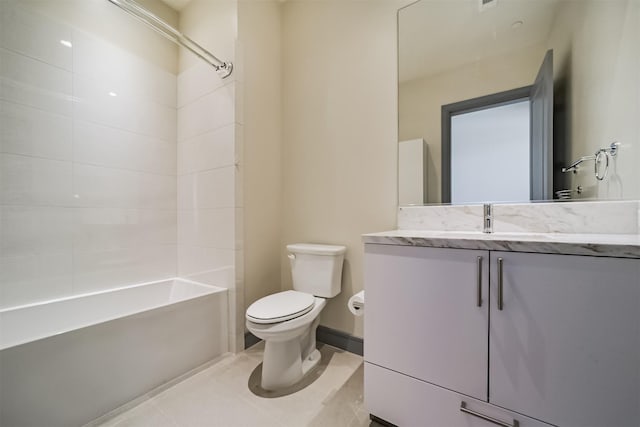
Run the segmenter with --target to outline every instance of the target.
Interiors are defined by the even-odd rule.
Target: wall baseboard
[[[364,343],[362,338],[355,337],[344,332],[323,326],[318,326],[316,335],[317,341],[321,342],[346,351],[362,356]],[[245,332],[245,349],[250,347],[261,341],[261,340],[249,332]]]
[[[320,325],[318,327],[316,336],[317,340],[324,343],[358,355],[363,356],[364,340],[360,338],[351,335],[344,332]]]

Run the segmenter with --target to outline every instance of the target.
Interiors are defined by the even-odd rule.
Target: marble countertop
[[[378,244],[431,247],[469,249],[492,250],[578,255],[618,257],[627,258],[640,258],[640,234],[612,234],[542,233],[494,233],[447,231],[403,230],[393,230],[384,232],[367,234],[363,235],[363,243]]]

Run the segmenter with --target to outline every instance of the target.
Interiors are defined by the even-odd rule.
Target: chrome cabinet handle
[[[511,424],[478,412],[471,410],[466,407],[466,402],[462,401],[460,407],[460,411],[467,414],[474,416],[503,427],[519,427],[519,423],[515,418]]]
[[[503,258],[499,258],[497,259],[498,271],[498,310],[502,311],[503,309]]]
[[[482,265],[483,257],[478,255],[477,260],[477,307],[481,307],[482,305]]]

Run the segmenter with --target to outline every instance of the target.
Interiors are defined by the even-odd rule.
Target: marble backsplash
[[[640,201],[595,201],[591,202],[562,202],[507,204],[493,204],[493,233],[544,233],[617,234],[640,234]],[[462,231],[481,232],[483,228],[483,205],[460,205],[458,206],[410,206],[398,208],[398,230]]]

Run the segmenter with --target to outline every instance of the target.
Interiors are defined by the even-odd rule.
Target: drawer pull
[[[460,407],[460,411],[467,414],[474,416],[495,424],[504,427],[519,427],[519,423],[515,418],[511,424],[478,412],[471,410],[466,407],[466,402],[462,401]]]
[[[477,260],[477,307],[481,307],[482,305],[482,265],[483,257],[478,255]]]
[[[502,311],[503,309],[503,258],[499,258],[497,259],[498,271],[498,310]]]

